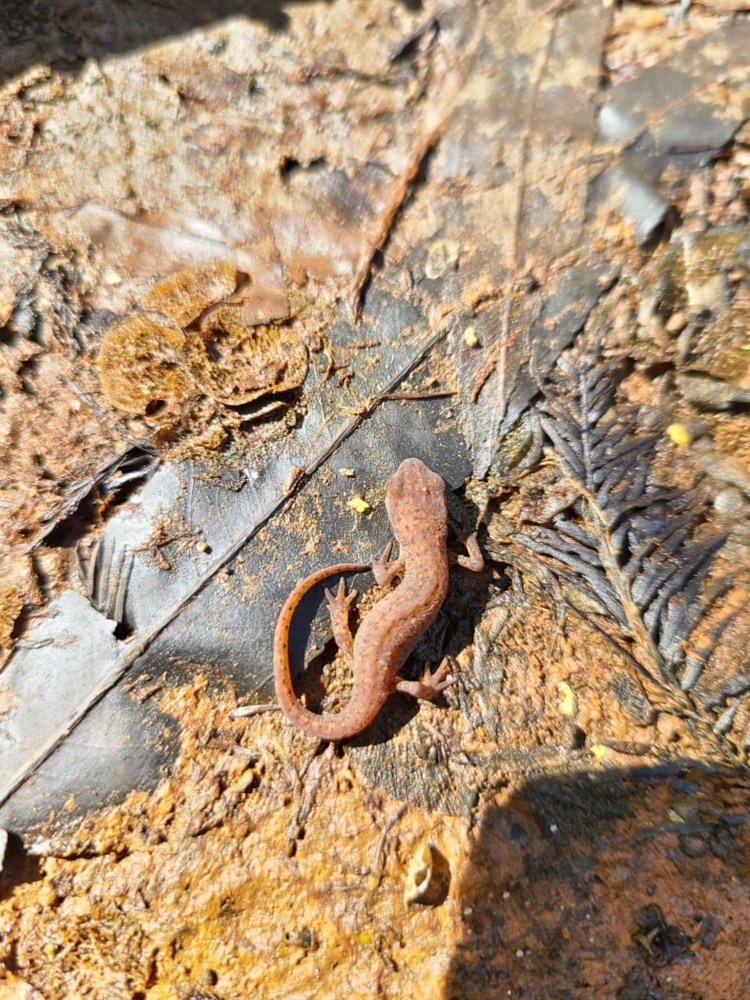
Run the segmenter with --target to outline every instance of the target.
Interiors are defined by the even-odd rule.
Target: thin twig
[[[426,103],[431,107],[442,107],[438,123],[419,138],[411,152],[400,176],[396,179],[389,198],[376,223],[374,234],[368,238],[363,258],[358,265],[347,297],[351,315],[356,321],[360,315],[363,291],[369,279],[373,261],[378,252],[382,251],[390,236],[395,222],[403,209],[426,159],[437,144],[458,103],[473,58],[484,35],[482,14],[478,12],[471,34],[456,63],[461,66],[456,75],[448,71],[441,82],[442,96],[438,94]]]
[[[375,232],[366,242],[364,254],[355,272],[348,298],[349,307],[353,322],[359,319],[361,308],[362,293],[369,279],[372,264],[375,257],[384,247],[390,235],[393,226],[408,198],[412,184],[419,174],[423,164],[436,144],[445,124],[445,117],[438,125],[420,139],[412,151],[402,172],[394,185],[387,203],[377,220]]]
[[[383,854],[387,838],[394,825],[400,820],[407,808],[406,804],[402,804],[393,812],[384,825],[379,836],[374,858],[370,870],[370,874],[374,876],[379,884],[384,872],[385,865],[384,864]]]
[[[456,390],[436,390],[434,391],[394,392],[381,394],[379,398],[385,400],[418,400],[453,397],[458,394]]]
[[[233,720],[255,716],[266,713],[281,710],[279,705],[270,703],[255,704],[239,706],[228,713],[228,717]]]

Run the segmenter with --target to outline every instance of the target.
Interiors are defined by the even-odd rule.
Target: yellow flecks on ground
[[[560,696],[560,710],[563,715],[571,718],[575,716],[577,709],[577,700],[574,692],[571,686],[566,682],[561,682],[557,685]]]
[[[476,329],[472,324],[464,330],[464,342],[469,347],[477,347],[479,344],[479,340],[476,333]]]
[[[691,444],[693,440],[693,436],[689,429],[684,424],[678,423],[673,423],[668,426],[666,430],[667,434],[674,443],[680,445],[687,445]]]

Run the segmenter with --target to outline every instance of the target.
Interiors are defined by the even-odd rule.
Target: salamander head
[[[408,458],[403,461],[389,481],[386,492],[386,507],[392,527],[400,543],[407,543],[412,540],[444,540],[447,536],[448,519],[444,478],[431,470],[417,458]]]

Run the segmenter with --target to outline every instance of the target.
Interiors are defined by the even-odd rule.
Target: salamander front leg
[[[377,558],[372,561],[372,571],[377,584],[381,586],[388,584],[398,575],[403,573],[404,564],[402,559],[389,560],[393,545],[393,541],[389,541],[382,554]]]
[[[350,593],[346,594],[346,584],[344,578],[342,577],[335,595],[326,587],[325,592],[327,600],[332,629],[338,648],[346,655],[353,655],[353,639],[349,624],[349,614],[351,605],[358,595],[357,589],[352,589]]]
[[[449,553],[449,561],[464,568],[474,572],[481,572],[484,568],[484,561],[482,553],[477,540],[477,533],[466,534],[456,532],[458,539],[465,547],[467,551],[467,555],[457,555],[453,553]]]
[[[447,688],[455,683],[455,679],[450,672],[451,667],[447,656],[432,674],[428,671],[421,681],[400,680],[396,685],[396,690],[416,698],[431,701]]]

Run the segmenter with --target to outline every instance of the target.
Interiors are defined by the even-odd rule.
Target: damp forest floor
[[[554,4],[413,0],[176,3],[10,2],[0,33],[0,1000],[238,1000],[248,998],[732,1000],[750,994],[750,613],[750,13],[747,2]],[[447,480],[453,547],[475,524],[486,567],[478,574],[452,568],[448,599],[403,670],[413,678],[448,654],[456,683],[434,704],[393,696],[369,730],[339,745],[309,739],[273,708],[271,640],[281,602],[304,574],[339,561],[369,563],[389,538],[384,487],[400,461],[416,454]],[[315,711],[337,711],[350,695],[350,664],[336,651],[325,614],[312,610],[295,642],[308,667],[294,686]],[[385,591],[358,576],[355,627]]]

